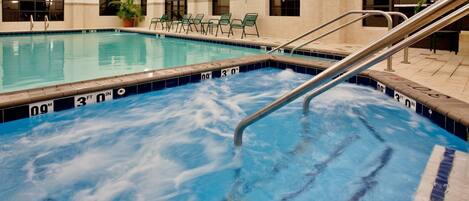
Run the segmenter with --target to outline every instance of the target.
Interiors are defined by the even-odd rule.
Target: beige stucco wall
[[[301,0],[301,8],[299,17],[280,16],[269,16],[269,0],[230,0],[230,8],[233,18],[242,19],[247,12],[254,12],[259,14],[258,24],[261,35],[280,38],[290,38],[298,35],[315,27],[328,20],[330,20],[343,13],[349,10],[356,9],[361,9],[362,0],[349,0],[345,1],[341,0]],[[377,38],[385,32],[385,28],[362,27],[360,21],[347,29],[338,32],[323,39],[322,41],[329,42],[365,43]],[[193,14],[202,13],[206,15],[205,19],[216,18],[218,16],[212,16],[212,0],[188,0],[188,12]],[[153,3],[149,3],[149,10],[147,18],[140,26],[143,27],[148,27],[151,17],[160,16],[164,13],[164,0],[154,0]]]
[[[301,8],[299,17],[280,16],[269,16],[269,0],[230,0],[230,11],[234,18],[242,19],[247,12],[255,12],[259,14],[258,24],[261,35],[279,38],[291,38],[309,30],[341,14],[350,10],[362,10],[362,0],[301,0]],[[87,28],[110,27],[118,27],[122,25],[122,21],[115,16],[99,16],[99,0],[65,0],[65,11],[64,21],[60,22],[51,22],[49,29]],[[344,43],[363,44],[377,39],[386,32],[386,28],[376,27],[363,27],[360,21],[348,27],[321,40],[323,42]],[[188,12],[194,14],[201,13],[205,13],[205,19],[216,18],[219,16],[212,16],[212,0],[188,0]],[[164,12],[164,4],[165,0],[147,0],[147,15],[144,21],[139,24],[140,27],[148,27],[152,17],[160,17]],[[0,31],[23,30],[29,30],[29,22],[0,22]],[[461,49],[467,53],[468,49],[469,34],[466,33],[461,36],[462,45]],[[44,29],[44,22],[35,22],[35,30],[40,30]],[[323,32],[318,32],[315,36]],[[344,22],[351,18],[341,21]],[[1,8],[0,10],[0,19],[1,17]]]
[[[99,0],[65,0],[64,9],[64,21],[50,21],[50,29],[60,29],[83,28],[113,27],[121,26],[122,22],[118,17],[114,16],[99,16]],[[30,22],[5,22],[1,21],[0,24],[0,31],[25,31],[29,30]],[[44,30],[44,22],[34,22],[34,30]],[[1,12],[2,12],[0,8],[0,18],[2,17]]]

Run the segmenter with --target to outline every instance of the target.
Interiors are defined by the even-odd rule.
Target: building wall
[[[299,17],[281,16],[269,16],[269,0],[230,0],[230,8],[233,18],[242,19],[246,13],[251,12],[259,13],[258,27],[262,36],[266,36],[280,38],[290,38],[296,36],[313,28],[328,20],[330,20],[349,10],[356,9],[360,10],[362,6],[362,0],[349,0],[345,1],[341,0],[301,0],[301,8]],[[323,39],[322,41],[331,42],[364,43],[377,38],[385,32],[386,28],[376,28],[362,27],[360,21],[346,30],[338,32]],[[194,14],[201,13],[205,13],[205,19],[216,18],[219,16],[212,16],[212,0],[188,0],[188,12]],[[155,9],[152,15],[148,15],[147,19],[140,26],[146,28],[149,24],[151,16],[161,16],[164,12],[164,0],[154,0],[160,5],[161,9]]]
[[[350,10],[362,10],[362,0],[301,0],[301,8],[299,17],[280,16],[269,16],[269,0],[230,0],[230,8],[233,18],[242,19],[246,13],[251,12],[259,13],[258,26],[261,36],[266,36],[280,38],[291,38],[307,31]],[[90,28],[109,27],[119,27],[123,24],[117,16],[99,16],[99,0],[65,0],[64,22],[50,22],[50,29]],[[379,27],[363,27],[360,21],[342,30],[321,40],[323,42],[363,44],[377,39],[385,33],[387,29]],[[188,12],[194,14],[201,13],[205,13],[205,19],[218,18],[218,16],[212,16],[212,0],[188,0]],[[165,0],[147,0],[147,15],[144,21],[138,24],[141,27],[148,27],[152,17],[159,17],[165,12],[164,5]],[[0,31],[23,30],[29,30],[29,22],[0,22]],[[468,51],[469,34],[466,32],[461,35],[461,48],[463,52]],[[44,22],[35,22],[35,26],[34,30],[40,30],[44,29]],[[352,18],[341,20],[344,22]],[[319,36],[320,32],[312,36]],[[1,17],[1,8],[0,10],[0,19]]]
[[[64,5],[64,21],[51,21],[50,24],[49,29],[60,29],[83,28],[113,27],[121,26],[122,22],[118,17],[114,16],[99,16],[99,0],[65,0]],[[1,21],[0,24],[0,31],[25,31],[29,30],[30,22],[5,22]],[[34,24],[34,30],[44,30],[44,22],[35,21]],[[2,16],[2,11],[0,8],[0,19]]]

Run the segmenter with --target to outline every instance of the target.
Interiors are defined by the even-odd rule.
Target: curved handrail
[[[46,15],[45,14],[45,19],[44,24],[45,30],[46,32],[49,26],[50,25],[48,16]]]
[[[402,63],[406,64],[410,64],[409,59],[409,49],[410,48],[406,47],[404,49],[404,58],[402,62]],[[400,12],[390,11],[388,12],[387,13],[391,15],[395,15],[400,17],[404,19],[404,21],[407,21],[409,18],[404,14]],[[406,37],[404,38],[406,38],[410,35],[406,35]]]
[[[34,20],[32,15],[30,15],[30,31],[32,31],[34,26]]]
[[[315,97],[319,95],[342,82],[349,79],[370,67],[375,65],[392,55],[421,40],[430,35],[434,32],[439,30],[453,23],[459,19],[469,14],[469,4],[467,4],[456,11],[434,23],[426,27],[420,31],[405,39],[384,52],[374,57],[368,61],[346,72],[333,80],[322,86],[316,89],[305,98],[303,104],[303,111],[306,115],[309,111],[309,107],[311,100]]]
[[[241,146],[242,144],[243,131],[250,125],[275,111],[325,82],[342,73],[352,66],[361,62],[367,59],[382,49],[399,41],[406,35],[415,31],[428,24],[439,17],[461,5],[467,2],[467,0],[440,0],[418,13],[405,22],[400,24],[383,37],[368,45],[368,46],[338,62],[321,73],[271,103],[245,118],[239,123],[235,129],[234,138],[234,142],[236,146]]]
[[[266,53],[268,54],[272,53],[288,45],[301,39],[335,22],[349,15],[354,14],[364,14],[364,11],[362,10],[351,10],[353,11],[349,11],[325,23],[299,36],[283,44],[282,44],[268,52]],[[387,18],[388,22],[388,27],[390,21],[391,27],[392,29],[392,18],[387,14],[383,11],[377,10],[368,10],[365,12],[369,12],[369,13],[373,12],[380,13]]]
[[[390,12],[386,12],[382,11],[378,12],[372,11],[363,11],[364,16],[358,18],[354,20],[336,28],[328,32],[310,40],[302,44],[297,46],[291,50],[291,55],[298,49],[303,47],[311,43],[321,39],[333,33],[358,21],[366,18],[372,16],[379,15],[383,15],[384,12],[388,15],[395,15],[400,17],[404,19],[404,21],[408,20],[408,17],[404,14],[400,12],[393,12],[395,11]],[[405,48],[404,53],[404,61],[401,63],[406,63],[406,64],[410,63],[408,60],[408,48]],[[392,61],[388,61],[387,71],[393,71],[392,68]],[[392,25],[390,26],[389,20],[388,22],[388,31],[392,29]]]
[[[364,11],[360,11],[360,13],[353,13],[356,14],[366,14],[361,17],[354,20],[336,28],[328,32],[310,40],[304,43],[297,46],[291,50],[291,54],[293,54],[295,50],[296,50],[307,45],[333,33],[356,22],[371,16],[380,15],[385,16],[387,20],[388,26],[388,30],[391,30],[393,25],[392,19],[391,17],[391,13],[386,12],[382,11],[370,10],[362,10]]]

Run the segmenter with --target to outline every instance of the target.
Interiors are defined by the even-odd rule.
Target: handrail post
[[[34,26],[34,24],[33,15],[30,15],[30,31],[32,31]]]
[[[394,72],[394,70],[392,68],[392,57],[390,56],[387,60],[387,68],[384,70],[390,72]],[[388,20],[387,22],[388,24],[388,32],[392,30],[393,28],[393,24],[392,17],[390,17],[390,14],[386,14],[388,15],[386,16]],[[390,48],[392,47],[392,44],[391,44],[387,47]]]
[[[47,15],[45,15],[44,26],[46,32],[48,28],[50,24],[49,25],[49,20]]]
[[[405,47],[407,48],[404,48],[404,55],[402,63],[406,64],[410,64],[409,59],[409,47]],[[404,21],[407,21],[409,18],[404,14],[400,12],[386,12],[389,13],[391,15],[395,15],[400,17],[404,19]],[[405,37],[405,38],[409,37],[409,35],[408,33]]]

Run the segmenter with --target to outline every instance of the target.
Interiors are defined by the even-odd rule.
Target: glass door
[[[181,19],[183,15],[187,14],[187,0],[165,0],[165,13],[170,19],[177,20]]]

